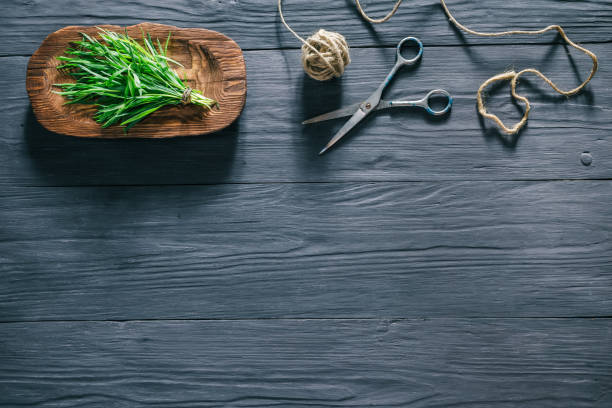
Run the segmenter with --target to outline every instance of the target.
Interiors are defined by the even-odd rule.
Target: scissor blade
[[[360,102],[355,104],[351,105],[323,114],[317,116],[309,119],[302,122],[302,124],[309,124],[329,120],[353,115],[359,108]]]
[[[320,156],[330,148],[339,140],[345,135],[358,123],[368,114],[360,109],[358,109],[349,120],[335,135],[328,143],[319,153]]]

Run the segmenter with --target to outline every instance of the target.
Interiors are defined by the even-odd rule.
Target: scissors
[[[406,37],[399,42],[396,49],[396,63],[378,89],[367,98],[364,102],[358,103],[336,110],[314,117],[303,122],[303,124],[309,124],[347,116],[351,116],[347,123],[341,128],[319,153],[320,156],[329,149],[344,136],[354,127],[372,112],[389,108],[413,106],[424,108],[430,115],[439,116],[445,114],[450,110],[453,100],[451,96],[447,91],[440,89],[431,90],[423,99],[412,101],[386,101],[381,99],[383,91],[401,67],[415,64],[421,59],[423,52],[423,44],[418,38],[412,37]],[[414,42],[418,46],[419,50],[416,56],[410,59],[404,58],[401,54],[401,47],[408,42]],[[430,97],[440,95],[447,98],[447,104],[443,109],[439,110],[432,109],[429,103]]]

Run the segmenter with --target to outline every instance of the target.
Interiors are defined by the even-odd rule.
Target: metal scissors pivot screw
[[[387,76],[375,92],[370,95],[364,102],[359,103],[326,113],[304,121],[303,124],[308,124],[348,116],[352,116],[346,123],[334,136],[320,152],[320,155],[324,153],[361,121],[373,111],[390,108],[411,106],[424,108],[428,114],[437,116],[445,114],[449,111],[452,105],[452,97],[447,91],[440,89],[431,90],[423,99],[412,101],[386,101],[381,99],[383,91],[401,67],[415,64],[421,59],[423,52],[423,46],[421,41],[414,37],[406,37],[399,42],[396,49],[396,63]],[[408,42],[415,42],[419,49],[417,55],[410,59],[404,58],[401,53],[402,46]],[[442,110],[434,110],[429,103],[430,99],[435,96],[443,96],[447,98],[447,104]]]

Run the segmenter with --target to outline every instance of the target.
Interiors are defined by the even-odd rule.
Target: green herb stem
[[[118,124],[128,129],[162,107],[189,103],[209,109],[218,103],[214,100],[206,97],[199,90],[191,90],[189,100],[185,102],[183,96],[188,86],[168,64],[182,65],[167,56],[167,50],[170,39],[169,34],[164,46],[157,39],[157,49],[150,35],[143,34],[143,45],[128,36],[99,28],[101,41],[84,33],[82,40],[75,43],[76,47],[67,49],[65,56],[57,57],[63,64],[57,67],[76,79],[75,83],[54,84],[62,90],[53,92],[67,97],[67,104],[83,103],[96,105],[97,109],[94,119],[104,127]]]

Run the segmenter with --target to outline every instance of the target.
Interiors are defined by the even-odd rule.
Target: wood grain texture
[[[612,322],[608,319],[587,320],[543,319],[435,319],[431,320],[371,320],[191,321],[0,324],[0,404],[4,406],[69,407],[237,407],[439,407],[608,408],[612,403]]]
[[[566,88],[579,83],[589,63],[574,53],[570,59],[555,36],[485,39],[460,35],[446,20],[437,2],[405,2],[390,23],[370,27],[359,18],[352,1],[285,0],[288,22],[305,36],[320,27],[345,33],[352,48],[353,62],[342,80],[321,84],[305,78],[299,63],[299,44],[278,22],[274,1],[268,0],[102,0],[21,0],[0,3],[0,214],[0,407],[190,408],[222,407],[607,408],[612,404],[612,184],[612,177],[611,121],[612,2],[605,0],[576,1],[532,0],[448,1],[460,22],[481,31],[563,25],[573,40],[588,44],[599,55],[602,67],[587,91],[572,99],[558,98],[531,80],[520,85],[534,104],[529,126],[517,139],[506,139],[477,118],[474,93],[484,79],[510,68],[537,67]],[[67,25],[134,24],[143,21],[217,30],[234,38],[244,49],[249,73],[249,100],[241,119],[217,135],[167,140],[96,140],[61,136],[41,128],[31,111],[24,84],[28,57],[48,34]],[[401,74],[385,97],[414,97],[434,88],[447,88],[456,99],[449,118],[435,121],[415,110],[376,114],[325,158],[315,156],[341,122],[302,128],[302,119],[357,101],[375,88],[391,66],[396,42],[407,35],[419,36],[426,44],[422,65]],[[521,117],[504,88],[491,91],[490,107],[507,121]],[[391,6],[391,0],[362,0],[368,12],[379,16]],[[587,167],[579,159],[587,153],[593,160]]]
[[[301,44],[281,25],[276,8],[276,1],[262,0],[221,1],[215,0],[139,0],[135,1],[109,0],[94,2],[83,0],[23,0],[0,4],[0,34],[3,40],[0,46],[0,55],[30,55],[48,34],[68,25],[88,25],[111,24],[125,26],[147,21],[184,27],[204,28],[219,31],[235,39],[243,49],[299,48]],[[387,24],[370,25],[360,17],[352,0],[339,1],[315,0],[306,2],[299,0],[284,0],[288,24],[305,37],[321,28],[342,33],[352,47],[393,46],[402,38],[409,35],[420,37],[429,45],[446,45],[512,43],[539,43],[559,40],[553,34],[538,37],[524,36],[490,39],[462,35],[449,24],[437,0],[422,2],[405,2]],[[533,0],[488,0],[485,6],[475,7],[471,0],[449,0],[448,5],[462,23],[476,30],[488,32],[517,28],[531,30],[540,29],[552,24],[561,24],[574,42],[599,42],[612,40],[612,3],[607,0],[575,1]],[[392,7],[392,1],[362,0],[365,10],[375,16],[382,16]]]
[[[202,92],[206,96],[218,101],[218,108],[206,111],[194,105],[166,107],[154,113],[127,131],[118,125],[104,128],[93,119],[96,110],[93,106],[80,104],[66,105],[66,98],[55,93],[59,89],[53,85],[59,83],[76,82],[67,74],[56,69],[62,62],[56,58],[64,54],[71,43],[81,40],[83,32],[95,38],[99,31],[99,27],[69,26],[49,35],[30,59],[27,68],[26,85],[33,111],[38,121],[50,131],[71,136],[109,138],[161,138],[212,133],[220,130],[231,124],[241,114],[246,98],[246,69],[241,49],[233,40],[217,32],[203,29],[182,29],[172,26],[148,23],[126,27],[104,25],[100,27],[111,31],[127,33],[131,38],[139,38],[146,32],[154,41],[172,36],[167,55],[182,65],[173,67],[180,78],[187,78],[187,85]]]
[[[576,182],[352,183],[101,188],[4,188],[0,201],[0,259],[0,321],[186,318],[221,318],[485,316],[489,317],[612,316],[612,181],[580,181]]]
[[[602,67],[586,92],[569,99],[556,96],[536,81],[524,81],[519,89],[530,98],[533,106],[528,127],[516,140],[503,137],[490,124],[479,122],[475,104],[475,92],[482,81],[514,64],[518,68],[536,65],[567,89],[579,82],[574,71],[587,72],[590,63],[577,54],[571,61],[561,45],[517,46],[431,47],[426,44],[422,63],[413,70],[400,71],[385,98],[418,97],[435,88],[445,88],[456,98],[450,117],[436,120],[417,110],[403,109],[375,114],[351,133],[331,154],[320,157],[316,154],[343,122],[339,121],[302,127],[301,121],[314,115],[358,101],[378,85],[393,62],[394,49],[353,49],[354,65],[339,82],[321,83],[308,79],[297,62],[300,53],[294,50],[245,52],[250,82],[248,100],[242,116],[225,131],[204,137],[163,140],[89,140],[60,136],[42,129],[31,113],[25,89],[14,84],[23,80],[27,59],[22,57],[0,58],[5,75],[0,78],[0,90],[9,102],[0,111],[0,122],[6,124],[0,137],[0,185],[46,185],[191,184],[235,182],[459,180],[572,179],[612,178],[612,154],[610,117],[612,65],[604,62],[612,58],[612,43],[592,46],[602,61]],[[517,120],[521,115],[508,99],[508,87],[491,91],[488,105],[506,121]],[[589,151],[594,160],[589,167],[580,163],[580,154]]]

